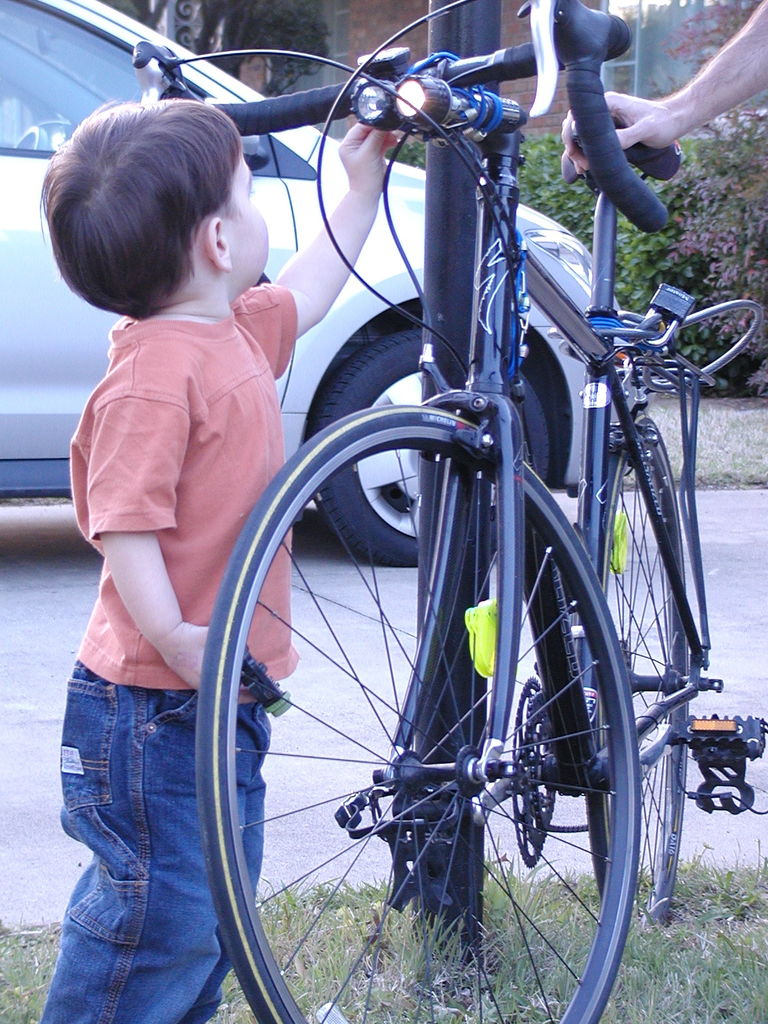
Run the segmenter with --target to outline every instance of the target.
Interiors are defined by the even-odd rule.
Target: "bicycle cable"
[[[350,274],[379,301],[440,342],[464,375],[468,368],[465,360],[442,332],[437,329],[427,306],[424,291],[399,237],[391,210],[388,193],[392,170],[406,140],[419,130],[414,126],[408,129],[389,159],[382,190],[384,215],[388,230],[421,306],[422,316],[418,316],[400,304],[394,303],[362,276],[345,256],[329,224],[329,217],[322,190],[322,168],[331,124],[338,116],[339,105],[356,81],[367,76],[366,70],[380,54],[414,29],[478,0],[454,0],[451,4],[421,16],[383,42],[355,69],[335,59],[291,50],[253,48],[217,52],[176,59],[176,66],[203,60],[213,61],[242,56],[277,56],[322,64],[344,72],[350,77],[342,85],[322,127],[317,152],[317,193],[321,220],[335,251]],[[452,147],[481,193],[496,227],[505,261],[520,274],[520,250],[510,248],[501,229],[506,226],[509,237],[518,238],[500,201],[498,190],[486,178],[477,152],[461,133],[459,125],[449,132],[422,111],[421,116],[430,132]],[[458,90],[475,108],[480,126],[485,133],[495,130],[503,120],[499,96],[479,86]],[[413,65],[409,73],[419,73],[443,59],[457,59],[455,54],[434,53]],[[377,83],[386,89],[388,85],[376,79]],[[392,85],[388,91],[396,93]]]
[[[463,374],[467,372],[466,362],[442,332],[436,328],[425,301],[425,295],[397,233],[387,195],[393,165],[404,141],[399,144],[391,158],[385,175],[384,202],[385,219],[391,236],[409,278],[414,285],[422,310],[422,318],[400,305],[394,303],[366,280],[345,257],[330,227],[328,213],[322,190],[322,170],[326,142],[343,96],[347,95],[355,81],[367,76],[366,70],[378,56],[412,30],[478,0],[455,0],[444,8],[421,16],[383,42],[354,70],[340,62],[294,51],[266,50],[257,49],[207,54],[208,59],[230,56],[247,55],[287,56],[326,64],[349,74],[327,116],[321,132],[317,158],[317,192],[321,219],[332,245],[350,274],[375,297],[391,309],[395,310],[408,321],[442,343]],[[486,179],[477,153],[459,132],[446,130],[426,115],[421,114],[431,132],[452,147],[463,163],[473,182],[479,186],[502,241],[504,258],[511,267],[516,265],[519,255],[505,243],[501,225],[506,226],[511,236],[511,225],[500,207],[498,192]],[[486,132],[495,129],[501,121],[500,103],[495,95],[479,87],[460,91],[465,95],[471,95],[480,109]],[[456,59],[454,54],[440,53],[431,55],[413,66],[410,73],[425,69],[441,59]],[[200,55],[186,61],[205,59]],[[492,107],[490,115],[486,115],[486,106]],[[376,81],[386,89],[387,83]],[[414,134],[417,129],[413,128],[409,134]]]

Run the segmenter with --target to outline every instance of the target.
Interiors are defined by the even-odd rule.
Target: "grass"
[[[702,401],[699,426],[697,468],[697,485],[704,488],[729,488],[768,487],[768,399],[711,399]],[[679,452],[679,411],[675,400],[657,398],[652,407],[651,414],[658,424],[667,444],[674,473],[679,476],[681,459]]]
[[[615,991],[603,1018],[603,1024],[740,1024],[768,1024],[768,859],[752,866],[714,867],[700,860],[680,866],[675,914],[671,923],[665,927],[649,924],[639,915],[632,928]],[[56,953],[58,929],[54,926],[0,934],[0,1020],[5,1024],[30,1024],[38,1020]],[[215,1024],[245,1024],[253,1019],[234,979],[229,980]],[[322,938],[331,946],[344,940],[344,927],[359,929],[359,916],[352,912],[336,916],[332,934]],[[361,894],[350,892],[345,901],[350,909]],[[558,904],[554,902],[551,913],[558,914]]]

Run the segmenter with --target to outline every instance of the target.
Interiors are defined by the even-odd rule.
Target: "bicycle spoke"
[[[645,708],[665,698],[671,691],[684,685],[688,670],[688,647],[651,522],[652,510],[647,507],[637,480],[637,469],[631,468],[625,452],[614,458],[612,517],[621,512],[627,517],[628,545],[626,564],[620,573],[610,573],[606,585],[630,676],[643,684],[634,697],[636,718],[641,716]],[[659,739],[686,719],[688,712],[684,704],[662,719],[640,751],[643,762],[643,790],[641,870],[645,888],[643,896],[650,916],[663,921],[668,916],[675,880],[685,799],[686,751],[684,746],[671,747]],[[682,566],[682,536],[674,484],[667,454],[657,428],[648,420],[640,419],[638,429],[648,440],[643,446],[649,478],[665,522],[678,563]]]
[[[499,600],[498,540],[478,542],[481,503],[493,497],[493,480],[458,468],[445,490],[452,525],[452,547],[432,552],[437,567],[422,575],[432,583],[418,595],[419,569],[390,570],[370,563],[365,547],[325,533],[326,561],[316,560],[321,528],[314,501],[326,486],[309,475],[301,500],[286,488],[286,515],[263,544],[276,553],[290,534],[295,595],[290,621],[284,618],[301,661],[290,683],[290,710],[273,721],[271,748],[265,759],[266,807],[250,821],[233,821],[230,870],[243,871],[238,837],[264,834],[263,865],[253,904],[245,879],[229,933],[238,972],[262,1024],[317,1020],[333,1005],[338,1024],[420,1024],[458,1015],[469,1024],[581,1022],[595,990],[605,993],[617,961],[611,933],[628,922],[634,881],[630,718],[621,711],[621,661],[599,593],[578,542],[555,515],[544,492],[531,492],[530,546],[521,603],[523,650],[511,681],[511,705],[504,735],[491,738],[488,723],[495,688],[474,669],[464,613],[482,601]],[[590,721],[584,691],[594,684],[607,704],[607,720]],[[266,591],[236,606],[269,609],[267,559],[252,584]],[[327,454],[321,472],[347,474],[343,459],[326,470]],[[588,767],[593,759],[606,761],[606,778]],[[231,632],[254,643],[246,623]],[[451,459],[439,459],[440,472],[455,473]],[[243,935],[251,937],[241,957],[236,951]],[[223,777],[229,769],[226,738]]]

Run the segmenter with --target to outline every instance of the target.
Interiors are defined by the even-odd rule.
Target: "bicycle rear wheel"
[[[460,582],[472,573],[477,601],[494,599],[500,526],[494,511],[495,465],[472,450],[475,432],[455,416],[435,410],[393,408],[354,415],[325,430],[286,465],[255,510],[237,544],[212,622],[198,720],[198,779],[203,834],[223,936],[246,995],[260,1023],[431,1021],[446,1014],[467,1021],[598,1022],[619,964],[634,899],[638,808],[636,751],[623,664],[600,587],[575,536],[540,482],[526,477],[525,626],[508,732],[480,773],[492,695],[487,680],[467,666],[466,608],[456,598]],[[366,487],[398,485],[418,530],[420,472],[426,465],[440,478],[440,508],[451,523],[451,544],[431,543],[428,564],[415,569],[379,567],[330,532],[316,510],[324,489],[338,474],[356,473]],[[240,820],[234,723],[245,638],[260,657],[252,621],[278,621],[301,654],[288,713],[276,721],[265,765],[267,807],[263,821]],[[274,606],[270,569],[276,559],[291,559],[292,615]],[[242,838],[252,829],[264,830],[264,861],[258,885],[250,875]],[[601,715],[591,714],[581,686],[587,672],[596,687]],[[499,629],[522,610],[498,608]],[[490,564],[476,572],[481,547],[490,552]],[[488,544],[477,544],[477,534],[490,525]],[[419,597],[418,577],[431,582]]]
[[[689,662],[688,645],[653,530],[650,514],[625,448],[613,456],[610,471],[609,523],[613,523],[614,539],[608,550],[605,571],[606,589],[629,672],[636,720],[641,720],[646,707],[686,686]],[[665,737],[688,719],[688,704],[683,704],[659,720],[657,729],[641,741],[640,754],[643,800],[639,895],[650,917],[663,923],[669,917],[678,864],[686,793],[687,747],[665,743]],[[637,423],[646,467],[679,567],[683,567],[683,542],[675,484],[665,445],[654,421],[644,416]]]

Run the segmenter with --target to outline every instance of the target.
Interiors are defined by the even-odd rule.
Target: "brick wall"
[[[350,0],[349,19],[349,63],[354,64],[358,55],[370,52],[401,28],[425,14],[429,5],[423,0],[399,0],[395,4],[389,0]],[[529,21],[516,18],[518,3],[505,0],[502,7],[502,45],[506,47],[530,41]],[[559,132],[562,119],[568,106],[564,86],[560,85],[550,112],[530,123],[525,132],[532,135],[547,132]],[[504,86],[504,93],[515,99],[526,109],[532,104],[535,90],[535,79]],[[401,43],[410,47],[414,60],[425,56],[427,44],[427,27],[422,26],[408,34]]]
[[[390,36],[426,13],[428,7],[424,0],[399,0],[395,3],[389,0],[350,0],[349,23],[349,63],[354,66],[358,55],[370,52],[387,40]],[[419,59],[425,54],[427,43],[427,29],[426,25],[414,30],[396,44],[410,47],[414,60]]]

